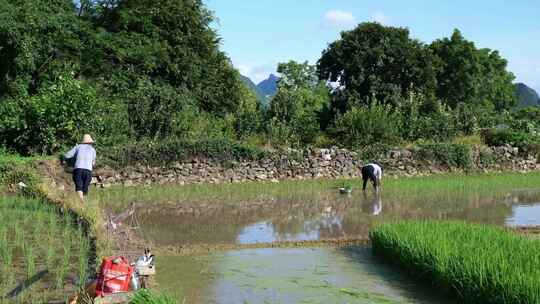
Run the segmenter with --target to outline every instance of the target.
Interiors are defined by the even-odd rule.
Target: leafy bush
[[[223,118],[201,110],[196,107],[191,105],[187,105],[180,111],[173,116],[172,137],[185,141],[195,141],[221,139],[226,139],[231,140],[235,138],[235,118],[229,115]]]
[[[456,119],[457,112],[450,110],[448,106],[443,105],[441,102],[428,99],[421,95],[415,94],[411,94],[410,98],[404,101],[396,109],[400,117],[399,133],[403,139],[411,141],[426,140],[433,140],[442,141],[447,140],[453,137],[457,134],[458,130],[456,126]]]
[[[399,140],[399,126],[400,118],[399,113],[394,112],[390,105],[383,105],[375,102],[368,106],[356,106],[352,108],[342,116],[338,116],[334,127],[330,132],[336,137],[337,141],[348,147],[357,148],[365,147],[373,143],[396,144]]]
[[[370,162],[378,160],[382,158],[385,158],[387,153],[391,150],[391,146],[387,144],[378,143],[376,143],[365,147],[359,151],[359,159],[365,162]]]
[[[6,186],[15,185],[22,181],[27,187],[22,188],[21,194],[33,197],[40,197],[41,193],[37,187],[40,178],[33,167],[34,162],[43,158],[31,157],[23,157],[11,154],[7,154],[3,152],[0,152],[0,186]]]
[[[484,147],[481,148],[479,152],[479,159],[482,164],[488,166],[493,164],[496,160],[494,155],[492,151],[484,146]]]
[[[463,103],[458,103],[454,111],[455,123],[456,132],[457,131],[464,135],[472,135],[478,128],[478,123],[475,110],[472,105],[470,105]]]
[[[270,142],[274,145],[279,146],[294,146],[298,145],[298,141],[294,134],[294,130],[288,125],[286,123],[282,122],[275,118],[272,118],[267,125],[267,131]]]
[[[114,167],[133,165],[137,163],[159,165],[166,165],[176,161],[184,161],[196,157],[204,157],[219,160],[257,160],[262,158],[269,153],[259,148],[240,144],[236,142],[224,139],[211,139],[199,141],[190,141],[174,139],[159,141],[144,141],[107,148],[98,152],[104,160],[104,162]]]
[[[467,145],[442,143],[440,144],[436,144],[420,145],[416,152],[418,157],[422,159],[430,159],[435,160],[443,164],[447,165],[451,167],[462,168],[470,168],[472,164],[471,152],[471,147]]]
[[[502,129],[492,129],[484,131],[482,135],[485,143],[490,146],[500,146],[508,144],[512,146],[518,147],[521,149],[526,149],[528,146],[540,143],[540,137],[520,131],[516,131],[508,128]]]
[[[525,108],[522,108],[512,114],[513,118],[517,120],[525,120],[530,122],[536,124],[536,127],[540,128],[540,107],[529,107]]]
[[[435,140],[440,141],[445,141],[457,135],[457,132],[455,124],[455,120],[453,112],[446,106],[440,105],[442,104],[437,104],[435,111],[422,115],[419,120],[418,125],[419,134],[419,138]],[[403,117],[404,121],[408,117]]]
[[[67,73],[58,77],[55,83],[43,89],[36,96],[6,100],[0,104],[0,125],[1,143],[6,147],[23,154],[50,154],[57,151],[65,145],[77,142],[83,133],[102,132],[105,127],[103,121],[104,113],[110,111],[98,98],[95,90],[81,81],[74,79],[73,73]]]

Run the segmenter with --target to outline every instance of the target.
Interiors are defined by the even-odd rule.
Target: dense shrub
[[[0,187],[16,185],[22,181],[27,187],[21,187],[21,194],[34,197],[38,197],[41,195],[40,190],[36,187],[39,181],[39,177],[33,165],[35,161],[37,161],[42,158],[32,157],[23,157],[16,155],[7,153],[4,151],[0,151]]]
[[[338,116],[337,120],[334,127],[330,132],[335,136],[338,142],[347,147],[352,147],[359,148],[367,146],[373,143],[395,144],[399,142],[399,126],[400,118],[399,113],[393,112],[391,105],[385,105],[375,102],[368,106],[355,106],[343,115]]]
[[[364,162],[371,162],[379,160],[385,158],[387,154],[391,149],[392,146],[387,144],[380,143],[376,143],[371,145],[370,145],[363,148],[358,152],[359,158],[361,160]]]
[[[272,99],[268,113],[269,122],[268,129],[271,141],[277,145],[302,146],[313,144],[316,138],[321,132],[321,114],[325,108],[329,105],[330,95],[328,88],[324,82],[318,82],[315,67],[308,64],[307,62],[302,64],[291,61],[291,62],[279,64],[278,69],[282,76],[278,84],[278,92]]]
[[[456,130],[454,113],[446,106],[436,102],[436,106],[434,111],[420,116],[417,128],[420,132],[418,138],[439,141],[445,141],[457,135],[457,130]],[[404,116],[404,120],[409,119]]]
[[[494,146],[500,146],[508,144],[512,146],[518,147],[521,149],[526,150],[529,146],[533,146],[540,143],[540,136],[532,134],[514,130],[507,128],[501,129],[492,129],[484,131],[482,134],[484,141],[487,145]]]
[[[209,139],[231,139],[235,138],[235,124],[234,117],[230,115],[222,118],[210,113],[201,110],[194,106],[188,105],[183,108],[183,110],[173,115],[172,122],[172,134],[168,137],[188,141],[197,141]]]
[[[420,145],[416,152],[416,156],[422,159],[428,159],[435,160],[443,164],[447,165],[451,167],[462,168],[470,168],[472,164],[471,147],[467,145],[442,143],[440,144],[434,144]]]
[[[400,122],[399,131],[402,138],[409,141],[426,140],[440,140],[445,141],[456,135],[459,131],[460,127],[457,122],[459,112],[453,111],[439,102],[428,99],[421,95],[413,94],[406,100],[404,100],[396,110],[399,114]]]
[[[529,107],[525,108],[522,108],[512,114],[513,118],[517,120],[523,120],[528,121],[536,125],[536,127],[540,128],[540,107]]]
[[[112,147],[98,151],[104,162],[112,166],[124,166],[137,164],[166,165],[176,161],[182,161],[197,157],[203,157],[218,160],[257,160],[262,158],[269,153],[259,148],[240,144],[233,141],[222,139],[211,139],[199,141],[191,141],[170,139],[161,141],[140,141],[135,143]]]
[[[106,116],[105,111],[110,116],[110,108],[98,98],[96,91],[84,82],[74,79],[73,73],[66,73],[59,76],[55,83],[43,89],[36,95],[29,97],[22,97],[6,100],[0,104],[0,141],[3,146],[23,154],[49,154],[57,151],[63,146],[77,142],[83,133],[103,133],[106,127],[103,123]]]

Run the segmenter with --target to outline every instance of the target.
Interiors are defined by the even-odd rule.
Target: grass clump
[[[153,293],[146,289],[142,289],[138,291],[137,291],[134,297],[130,302],[130,304],[176,304],[177,302],[172,298],[166,295],[157,295]]]
[[[517,236],[502,228],[459,222],[416,221],[381,225],[370,232],[374,253],[398,265],[417,278],[427,281],[448,293],[453,295],[463,303],[505,304],[524,303],[540,303],[540,246],[540,242]]]

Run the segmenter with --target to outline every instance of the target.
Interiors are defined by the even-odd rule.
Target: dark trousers
[[[373,170],[375,170],[373,166],[366,166],[362,167],[361,171],[363,182],[363,190],[367,189],[366,188],[368,179],[371,179],[373,183],[375,188],[377,187],[377,180]]]
[[[76,191],[80,191],[84,193],[85,195],[88,193],[88,189],[92,178],[92,173],[90,170],[78,168],[73,171],[73,180],[75,184],[75,187]]]

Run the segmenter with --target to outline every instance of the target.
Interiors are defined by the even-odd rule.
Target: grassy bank
[[[540,242],[517,236],[501,228],[455,222],[443,222],[425,221],[423,222],[407,222],[383,225],[373,230],[370,235],[374,253],[403,268],[411,275],[430,283],[448,293],[453,295],[463,303],[540,303],[540,246]]]
[[[121,208],[133,203],[163,204],[194,203],[234,203],[259,201],[267,199],[287,200],[305,197],[312,197],[314,192],[328,192],[344,185],[352,185],[356,191],[361,190],[361,179],[342,179],[334,180],[318,179],[320,180],[284,181],[278,183],[262,182],[255,182],[236,184],[209,184],[180,186],[176,185],[159,185],[130,187],[114,186],[109,189],[97,191],[93,193],[100,202],[108,207]],[[538,189],[540,184],[540,171],[525,174],[515,173],[481,174],[473,175],[453,174],[391,179],[387,178],[383,180],[383,194],[388,195],[406,195],[410,197],[432,195],[442,196],[459,193],[467,194],[474,193],[502,193],[506,191],[524,189]],[[434,201],[439,197],[433,197]]]
[[[86,282],[89,275],[93,272],[89,263],[92,253],[91,242],[85,233],[84,229],[73,215],[67,212],[61,214],[57,208],[40,200],[18,197],[0,198],[0,262],[0,298],[23,303],[42,303],[52,300],[64,300]]]

